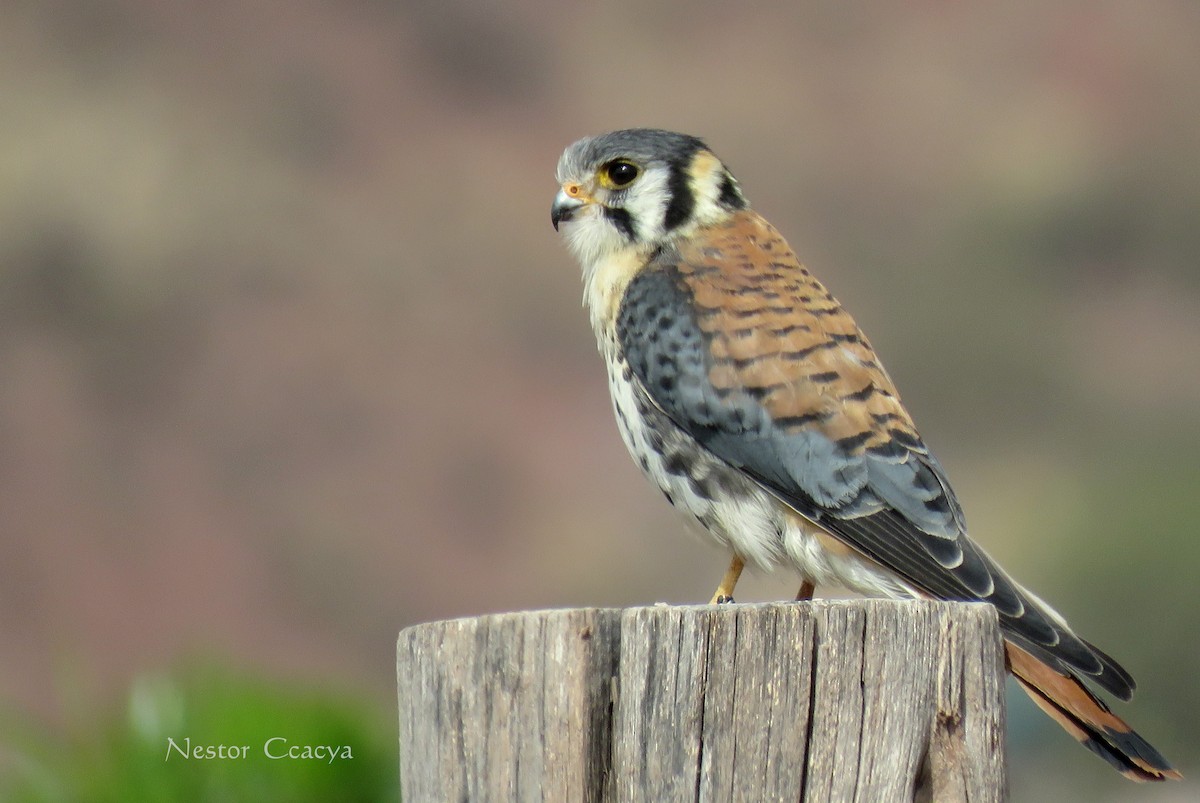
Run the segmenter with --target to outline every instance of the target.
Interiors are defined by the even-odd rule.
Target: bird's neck
[[[615,329],[620,302],[630,281],[637,275],[655,251],[652,247],[631,247],[606,253],[588,263],[583,263],[584,305],[588,308],[591,324],[601,350],[615,338]]]

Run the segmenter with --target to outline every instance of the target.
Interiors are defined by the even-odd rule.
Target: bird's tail
[[[1010,642],[1005,642],[1006,654],[1010,670],[1036,704],[1083,745],[1107,761],[1128,778],[1139,781],[1157,781],[1182,777],[1157,750],[1127,724],[1113,713],[1075,677],[1062,673],[1040,661],[1023,649]]]

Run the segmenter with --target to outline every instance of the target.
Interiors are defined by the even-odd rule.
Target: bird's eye
[[[609,189],[623,189],[633,183],[641,173],[641,169],[634,163],[624,160],[614,160],[603,165],[599,172],[602,184]]]

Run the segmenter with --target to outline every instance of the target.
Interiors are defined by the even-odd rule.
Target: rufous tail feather
[[[1018,646],[1005,642],[1006,654],[1010,670],[1035,703],[1083,745],[1106,760],[1125,776],[1138,781],[1158,781],[1182,777],[1157,750],[1120,718],[1115,715],[1075,677],[1061,673],[1043,663]]]

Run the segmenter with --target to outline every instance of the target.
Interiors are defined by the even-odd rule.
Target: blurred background
[[[924,435],[949,470],[977,540],[1139,678],[1140,695],[1120,711],[1191,778],[1199,775],[1200,465],[1200,8],[1186,0],[1155,2],[812,4],[639,3],[278,1],[176,4],[141,0],[11,0],[0,7],[0,654],[0,788],[65,799],[135,781],[97,777],[111,760],[159,765],[166,733],[230,742],[254,727],[302,733],[283,714],[316,699],[336,713],[376,778],[363,800],[395,790],[394,641],[399,628],[425,620],[525,608],[707,601],[726,557],[690,535],[627,458],[616,431],[574,264],[548,224],[555,160],[576,137],[639,124],[703,135],[740,178],[746,193],[857,318],[880,351]],[[1197,783],[1135,788],[1081,749],[1018,694],[1008,709],[1013,800],[1196,800]],[[236,726],[203,712],[221,690],[246,687],[267,713]],[[784,598],[796,589],[792,577],[746,579],[738,600]],[[230,767],[213,762],[165,770],[209,780]],[[222,703],[231,711],[259,710],[236,694]]]

